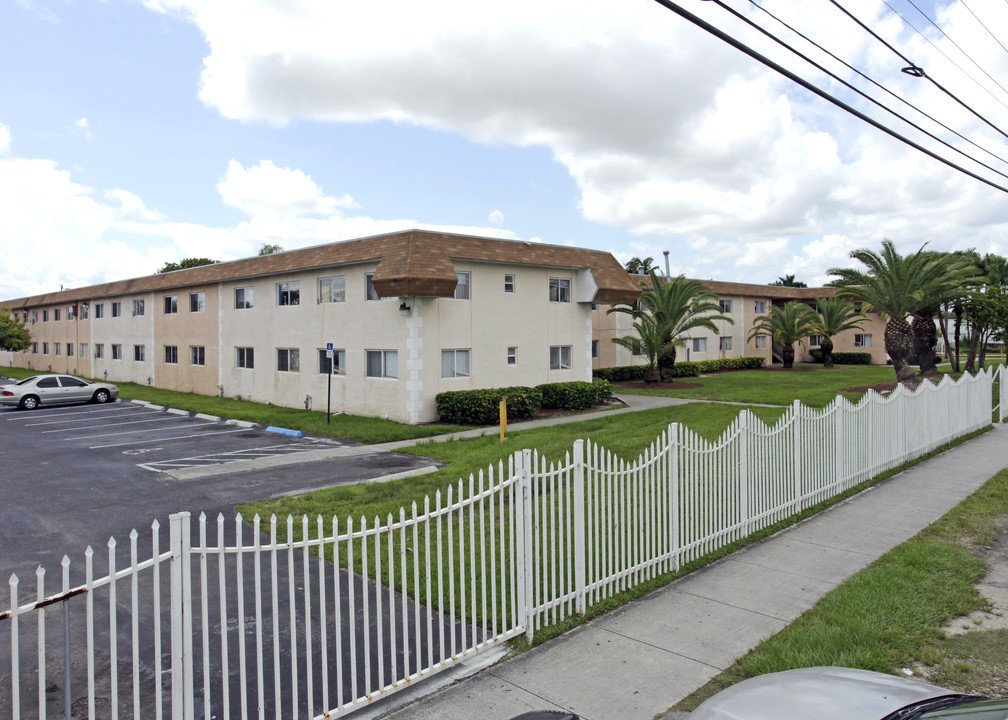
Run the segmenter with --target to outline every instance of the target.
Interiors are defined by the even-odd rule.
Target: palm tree
[[[796,280],[794,273],[783,276],[779,276],[775,282],[770,283],[771,286],[779,286],[801,288],[807,287],[807,284],[801,281]]]
[[[979,258],[975,252],[963,253],[959,252],[947,253],[929,252],[941,269],[927,302],[913,313],[912,334],[913,339],[912,362],[917,364],[922,375],[937,369],[935,360],[938,332],[935,322],[937,316],[948,354],[952,354],[948,337],[946,316],[941,307],[952,305],[958,308],[961,315],[963,299],[972,293],[976,285],[977,265]],[[958,371],[957,351],[953,363],[953,369]]]
[[[609,309],[608,313],[618,312],[628,314],[636,319],[643,315],[653,316],[663,331],[663,345],[665,349],[657,358],[658,365],[663,368],[672,368],[676,359],[676,348],[685,344],[685,337],[694,329],[705,329],[716,334],[721,333],[716,321],[722,321],[733,324],[733,319],[722,312],[717,295],[699,280],[688,279],[681,275],[671,280],[660,277],[655,270],[650,270],[649,282],[641,281],[642,292],[635,306],[616,306]],[[614,339],[618,344],[625,345]]]
[[[818,317],[814,311],[806,305],[788,301],[784,306],[772,306],[768,314],[760,316],[754,323],[749,335],[749,339],[759,335],[769,335],[775,343],[780,343],[784,346],[782,351],[783,365],[785,369],[793,368],[795,351],[793,343],[802,342],[813,330],[815,321]]]
[[[633,354],[645,356],[649,362],[644,374],[644,379],[647,384],[656,384],[660,379],[660,373],[657,365],[660,358],[673,348],[673,342],[668,339],[664,326],[658,318],[646,312],[640,312],[634,317],[633,326],[637,335],[629,335],[612,339],[613,342],[630,350]]]
[[[836,297],[817,299],[817,313],[813,311],[812,324],[813,332],[825,336],[820,345],[824,368],[834,368],[832,336],[847,330],[860,329],[864,317],[851,303]]]
[[[909,315],[933,302],[932,298],[939,296],[944,268],[932,253],[926,253],[923,246],[916,252],[904,256],[899,253],[890,239],[883,240],[881,254],[864,248],[852,251],[849,256],[867,266],[867,271],[847,268],[832,268],[827,272],[838,277],[841,288],[839,296],[846,299],[863,301],[863,310],[877,311],[887,319],[884,337],[885,348],[894,365],[897,380],[902,381],[914,378],[915,372],[909,364],[913,348],[911,327],[907,320]]]
[[[625,265],[625,268],[628,273],[633,275],[646,274],[650,273],[654,268],[654,258],[650,256],[642,259],[634,255]]]

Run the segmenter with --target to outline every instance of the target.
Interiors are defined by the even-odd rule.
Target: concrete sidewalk
[[[941,517],[1002,468],[1008,467],[1008,428],[999,425],[995,430],[918,465],[756,545],[744,549],[563,636],[426,697],[390,716],[396,720],[505,720],[529,710],[569,710],[588,720],[649,720],[659,716],[764,639],[782,629],[836,585]]]

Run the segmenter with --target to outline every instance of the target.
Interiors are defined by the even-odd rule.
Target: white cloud
[[[76,133],[89,140],[93,137],[87,117],[82,117],[75,121]]]
[[[60,21],[58,16],[49,8],[41,5],[33,0],[15,0],[16,3],[26,10],[31,12],[44,21],[53,24],[58,24]]]
[[[491,226],[497,227],[501,227],[504,222],[504,215],[501,211],[495,210],[490,213],[488,217],[488,221]]]
[[[119,211],[123,217],[149,221],[156,221],[164,219],[163,215],[155,210],[149,210],[138,196],[128,191],[120,189],[116,189],[104,192],[104,198],[119,203]]]
[[[276,167],[271,161],[266,160],[253,167],[247,168],[233,158],[229,163],[224,176],[217,186],[223,202],[242,211],[251,216],[263,213],[333,215],[343,210],[359,207],[348,194],[338,198],[326,195],[310,177],[300,170]]]

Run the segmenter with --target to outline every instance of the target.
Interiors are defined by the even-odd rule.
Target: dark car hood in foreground
[[[951,691],[906,678],[861,670],[833,667],[816,667],[769,674],[748,679],[722,691],[699,706],[690,716],[690,720],[879,720],[902,707],[931,698],[957,694]]]

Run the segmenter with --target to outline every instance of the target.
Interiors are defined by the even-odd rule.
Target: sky
[[[0,300],[151,274],[165,263],[195,256],[226,260],[252,256],[267,242],[288,250],[415,227],[606,250],[621,260],[652,256],[661,269],[666,249],[673,275],[765,284],[789,273],[814,286],[828,281],[830,267],[855,266],[848,253],[892,239],[902,251],[967,249],[1008,255],[1008,194],[941,164],[814,95],[651,0],[511,0],[506,3],[309,0],[0,0]],[[906,0],[847,0],[841,4],[942,86],[900,72],[902,60],[826,1],[760,0],[762,6],[961,136],[919,118],[927,130],[987,162],[991,170],[942,147],[781,50],[710,1],[680,0],[682,6],[910,138],[995,183],[1008,185],[1008,96],[1008,51],[987,30],[1008,27],[1007,0],[970,0],[968,4],[916,0],[926,19]],[[724,0],[726,4],[855,79],[855,75],[784,30],[751,2]]]

